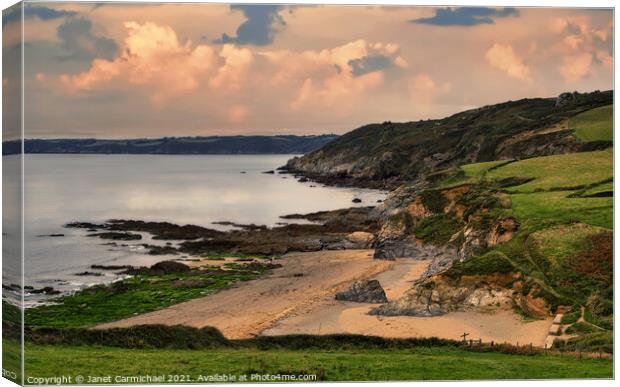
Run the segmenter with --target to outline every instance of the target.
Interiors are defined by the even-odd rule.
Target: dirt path
[[[398,316],[392,317],[368,315],[368,310],[377,305],[336,301],[332,298],[316,303],[311,309],[279,321],[274,327],[263,332],[263,335],[348,333],[400,338],[413,337],[436,337],[458,340],[463,333],[467,332],[470,339],[518,344],[530,344],[543,347],[553,319],[525,322],[511,310],[500,310],[490,313],[484,313],[471,311],[453,312],[442,316],[430,317],[420,317]],[[413,261],[409,259],[397,259],[390,268],[374,277],[383,285],[389,300],[400,297],[411,285],[411,281],[416,280],[426,267],[429,261]]]
[[[390,261],[376,260],[372,258],[373,250],[347,250],[343,251],[325,251],[289,254],[282,258],[283,267],[276,269],[267,277],[243,283],[236,287],[208,296],[179,304],[157,311],[110,323],[102,324],[95,328],[124,327],[145,324],[187,325],[196,327],[213,326],[221,330],[225,336],[232,339],[252,337],[269,328],[282,319],[299,314],[305,314],[317,302],[332,298],[336,292],[345,289],[354,281],[371,277],[388,269],[394,264]]]

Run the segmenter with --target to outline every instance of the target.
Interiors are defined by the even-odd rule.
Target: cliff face
[[[434,172],[469,163],[496,160],[517,159],[599,149],[609,146],[607,141],[584,143],[577,141],[568,125],[570,118],[586,110],[612,103],[614,93],[607,91],[564,96],[558,105],[556,98],[540,99],[526,99],[488,106],[459,113],[443,119],[413,122],[372,124],[353,130],[321,148],[302,157],[297,157],[289,161],[283,169],[322,181],[348,185],[393,188],[404,182],[414,182]]]

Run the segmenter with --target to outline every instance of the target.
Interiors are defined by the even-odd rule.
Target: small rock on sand
[[[354,283],[347,291],[339,292],[335,295],[336,300],[372,303],[385,303],[388,301],[384,290],[381,286],[378,280],[369,280],[367,281],[359,281]]]

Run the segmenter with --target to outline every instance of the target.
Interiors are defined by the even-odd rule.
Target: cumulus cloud
[[[95,58],[112,59],[117,53],[118,47],[115,41],[106,37],[100,36],[95,36],[92,32],[92,22],[86,19],[81,18],[77,19],[73,18],[66,21],[58,27],[57,33],[62,42],[62,46],[66,53],[64,59],[84,60],[89,61]]]
[[[128,33],[124,43],[121,55],[112,60],[96,59],[92,61],[90,69],[84,72],[74,75],[65,74],[61,76],[63,83],[73,91],[86,91],[105,86],[109,82],[118,78],[131,84],[150,87],[153,91],[152,98],[158,102],[176,94],[196,89],[199,84],[199,76],[214,67],[215,57],[212,47],[204,45],[194,46],[189,41],[184,44],[180,43],[175,32],[170,27],[157,25],[149,22],[142,24],[135,22],[125,22]]]
[[[453,86],[448,81],[440,84],[433,80],[429,74],[421,73],[410,79],[408,83],[410,97],[415,109],[417,113],[428,113],[433,112],[435,100],[440,96],[449,94]]]
[[[229,89],[238,89],[242,86],[242,82],[246,75],[249,67],[253,60],[253,55],[251,51],[245,48],[238,48],[231,44],[225,44],[218,55],[224,59],[224,65],[219,68],[215,77],[211,79],[209,83],[212,87],[217,88],[225,87]]]
[[[277,13],[284,7],[280,5],[231,5],[231,10],[240,10],[247,19],[238,28],[236,32],[236,36],[230,36],[224,33],[221,38],[215,42],[219,43],[233,43],[242,45],[249,44],[260,46],[268,45],[272,43],[279,27],[284,26],[285,22]]]
[[[521,57],[516,53],[511,45],[507,45],[495,43],[486,53],[485,58],[488,63],[493,67],[505,72],[510,77],[524,81],[530,81],[531,79],[530,70]]]
[[[595,72],[596,65],[604,66],[610,68],[613,66],[613,26],[610,22],[607,26],[599,27],[592,26],[589,20],[583,17],[572,17],[568,18],[557,18],[552,21],[550,25],[551,30],[560,36],[559,50],[564,56],[560,69],[560,73],[566,82],[571,83],[575,83],[591,75]]]
[[[483,24],[494,24],[496,18],[500,18],[519,15],[517,9],[513,8],[506,8],[470,7],[464,7],[452,8],[438,8],[434,16],[427,18],[422,18],[411,20],[412,23],[425,24],[440,26],[473,26]]]
[[[383,83],[385,70],[393,66],[406,67],[407,63],[399,54],[400,48],[397,44],[371,43],[360,39],[329,49],[324,49],[319,51],[311,50],[299,52],[285,50],[260,53],[271,62],[275,70],[271,78],[271,82],[276,85],[290,84],[302,78],[303,82],[298,87],[298,93],[291,103],[292,109],[298,109],[310,103],[328,105],[346,98],[352,101],[362,92],[377,87]]]
[[[86,92],[98,89],[112,89],[129,84],[147,90],[154,103],[163,104],[174,96],[196,91],[219,93],[220,98],[227,95],[240,101],[246,93],[264,93],[277,87],[279,94],[290,95],[289,108],[297,109],[310,105],[321,106],[356,100],[365,92],[383,84],[384,74],[392,68],[405,68],[409,64],[399,55],[400,47],[395,44],[377,42],[371,43],[361,39],[328,49],[299,51],[283,50],[267,51],[255,51],[234,44],[214,45],[203,44],[195,46],[190,41],[181,42],[172,28],[151,23],[126,22],[127,35],[117,57],[110,59],[98,58],[92,61],[89,70],[76,74],[62,74],[61,79],[66,88],[73,92]],[[227,116],[230,122],[237,122],[247,117],[247,106],[243,103],[232,103]]]

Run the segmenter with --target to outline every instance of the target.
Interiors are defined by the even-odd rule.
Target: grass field
[[[613,105],[607,105],[584,112],[572,118],[569,122],[569,127],[574,130],[575,136],[580,140],[586,142],[603,140],[604,141],[609,141],[613,140]]]
[[[487,172],[485,177],[490,180],[499,180],[513,177],[528,178],[533,178],[533,180],[517,186],[509,187],[508,192],[527,193],[542,190],[557,190],[583,186],[602,182],[613,178],[613,152],[611,148],[602,151],[575,153],[526,159],[505,165]]]
[[[596,226],[611,228],[613,221],[613,196],[589,197],[596,194],[613,192],[613,149],[600,151],[576,153],[534,158],[511,162],[488,162],[465,165],[461,167],[462,173],[458,179],[451,178],[441,185],[450,186],[468,183],[472,184],[482,181],[501,181],[511,179],[530,179],[524,183],[504,188],[510,194],[513,214],[520,220],[532,219],[553,220],[559,223],[579,221]]]
[[[135,350],[106,347],[78,347],[26,345],[26,377],[47,377],[61,375],[105,376],[168,375],[186,375],[181,382],[205,382],[198,379],[200,375],[226,374],[235,375],[270,374],[317,375],[317,380],[350,381],[506,379],[591,378],[612,378],[613,361],[602,359],[580,359],[573,357],[510,355],[495,353],[484,353],[470,352],[454,348],[421,348],[410,350],[338,350],[334,351],[316,350],[301,351],[281,350],[262,351],[254,349],[180,350]],[[5,341],[5,345],[16,345]]]

